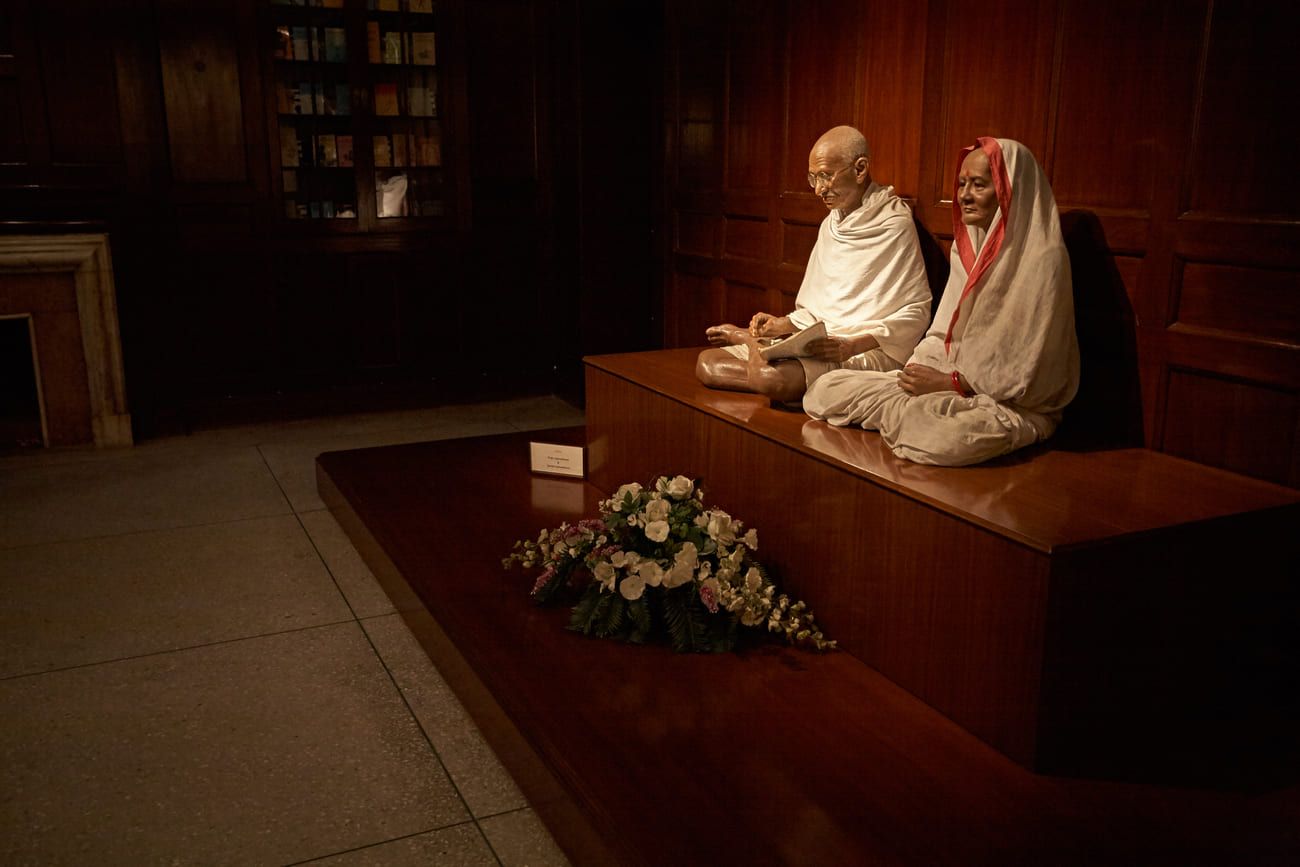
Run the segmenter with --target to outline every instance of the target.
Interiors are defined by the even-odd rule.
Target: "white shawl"
[[[1057,208],[1049,183],[1029,149],[1014,140],[980,137],[977,145],[988,155],[1000,208],[987,232],[963,225],[957,194],[953,198],[954,238],[949,279],[931,328],[910,359],[946,372],[958,370],[976,392],[1023,411],[1040,414],[1056,422],[1078,389],[1079,358],[1074,323],[1070,263],[1061,235]],[[975,148],[963,149],[961,159]]]
[[[910,208],[893,192],[893,188],[872,182],[865,192],[861,206],[846,214],[836,208],[823,220],[796,301],[796,309],[788,318],[801,330],[820,320],[825,322],[829,334],[843,338],[871,334],[887,354],[901,363],[910,355],[929,322],[931,297]]]

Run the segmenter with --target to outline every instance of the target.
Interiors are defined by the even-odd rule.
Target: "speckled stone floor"
[[[0,864],[362,864],[563,865],[566,860],[315,494],[314,457],[324,451],[581,424],[581,410],[550,397],[210,430],[119,450],[63,449],[0,457]]]

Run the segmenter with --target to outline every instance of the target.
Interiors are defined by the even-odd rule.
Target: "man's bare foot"
[[[709,327],[706,331],[706,336],[710,343],[716,346],[744,344],[753,339],[747,329],[740,328],[733,324],[728,323]]]

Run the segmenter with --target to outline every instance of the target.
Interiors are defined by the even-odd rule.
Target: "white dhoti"
[[[896,371],[902,368],[902,364],[889,355],[883,348],[877,348],[851,357],[841,362],[831,362],[809,357],[800,356],[795,358],[803,368],[806,388],[827,372],[842,369],[860,371]],[[747,361],[749,357],[748,345],[736,344],[719,347],[739,359]]]
[[[837,426],[854,425],[880,432],[883,440],[895,455],[918,463],[951,466],[963,466],[982,462],[1024,447],[1050,435],[1055,425],[1051,420],[1034,413],[1020,412],[985,395],[964,398],[952,390],[917,396],[909,395],[898,386],[897,372],[867,372],[831,371],[821,378],[816,389],[805,394],[803,408],[808,415]]]

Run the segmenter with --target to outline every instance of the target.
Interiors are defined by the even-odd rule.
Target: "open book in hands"
[[[824,322],[818,321],[809,327],[784,338],[778,339],[761,350],[761,354],[767,361],[808,355],[806,348],[809,343],[828,336]]]

